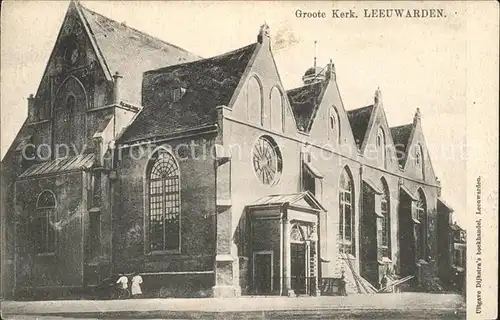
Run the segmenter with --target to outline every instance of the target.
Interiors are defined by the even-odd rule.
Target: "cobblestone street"
[[[407,318],[418,319],[465,319],[465,310],[462,297],[454,294],[401,293],[395,294],[353,295],[346,297],[305,297],[297,298],[275,297],[244,297],[232,299],[156,299],[95,301],[75,300],[70,301],[2,302],[2,315],[4,319],[96,319],[100,318],[129,319],[279,319],[399,319]]]

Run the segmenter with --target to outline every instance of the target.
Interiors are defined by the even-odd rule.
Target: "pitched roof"
[[[310,191],[303,191],[303,192],[291,194],[279,194],[266,196],[259,199],[255,201],[252,205],[247,207],[258,206],[271,205],[294,204],[298,203],[304,199],[309,205],[315,209],[326,211],[326,210],[317,199]]]
[[[324,86],[322,81],[286,91],[299,130],[306,132],[310,131],[317,109],[321,100]]]
[[[395,147],[399,155],[400,153],[403,157],[398,156],[398,160],[400,165],[404,165],[405,160],[406,156],[405,152],[413,129],[413,124],[408,124],[390,128],[391,134],[392,135]]]
[[[146,139],[210,125],[216,123],[217,119],[216,107],[222,105],[228,105],[257,45],[252,43],[251,45],[214,57],[159,69],[146,72],[144,76],[143,94],[145,107],[121,137],[121,141]],[[166,83],[172,83],[172,81],[186,90],[180,101],[171,102],[163,97],[158,91],[166,87]]]
[[[361,147],[365,136],[374,106],[370,105],[365,107],[347,111],[347,114],[355,141],[358,147]]]
[[[34,165],[30,167],[20,175],[20,178],[30,177],[48,174],[53,173],[73,171],[77,171],[86,169],[90,168],[94,164],[95,156],[94,154],[83,154],[81,155],[73,156],[65,158],[53,160]]]
[[[123,100],[137,105],[141,105],[141,84],[143,72],[157,68],[196,60],[200,59],[200,57],[181,48],[153,37],[123,24],[103,16],[84,7],[78,3],[80,9],[96,42],[99,49],[111,74],[118,72],[123,76],[122,82],[122,96]]]

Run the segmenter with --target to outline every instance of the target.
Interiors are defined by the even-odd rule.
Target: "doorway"
[[[304,243],[291,243],[291,286],[296,294],[307,294],[306,285],[306,247]]]
[[[273,285],[273,255],[271,251],[262,251],[258,252],[254,252],[253,257],[253,282],[255,287],[254,290],[256,294],[266,295],[272,293]]]

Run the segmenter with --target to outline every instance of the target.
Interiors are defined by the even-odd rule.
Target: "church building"
[[[247,46],[207,59],[100,15],[73,1],[69,7],[36,94],[28,96],[28,116],[2,163],[2,261],[3,293],[14,297],[43,299],[83,295],[113,273],[142,274],[144,297],[232,297],[242,295],[326,295],[325,285],[345,275],[348,293],[374,292],[384,286],[384,278],[408,278],[408,290],[430,290],[439,277],[442,262],[438,235],[452,210],[440,197],[441,186],[435,174],[423,134],[419,109],[415,110],[413,122],[392,128],[387,122],[381,90],[368,87],[373,104],[359,108],[343,105],[334,64],[313,66],[304,73],[302,87],[284,89],[273,55],[269,27],[264,24]]]

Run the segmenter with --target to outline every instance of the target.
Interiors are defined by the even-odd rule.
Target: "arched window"
[[[260,82],[256,76],[252,76],[249,80],[247,84],[247,118],[249,122],[257,124],[264,125],[266,116],[264,106],[262,95],[262,87]]]
[[[174,251],[178,252],[180,249],[180,223],[181,215],[180,192],[180,176],[179,167],[173,156],[165,150],[160,150],[151,161],[151,166],[148,178],[149,196],[149,210],[147,220],[148,224],[147,227],[149,239],[148,243],[149,247],[149,251]]]
[[[337,111],[333,106],[329,111],[328,120],[328,129],[327,136],[329,140],[335,143],[340,143],[340,123]]]
[[[418,199],[416,203],[415,218],[414,230],[415,236],[416,259],[426,259],[426,235],[427,213],[426,200],[422,190],[419,188],[418,195]]]
[[[74,121],[76,105],[76,99],[74,95],[71,94],[67,96],[65,108],[66,108],[65,117],[65,125],[67,129],[66,132],[68,136],[68,141],[73,142]]]
[[[424,162],[423,155],[423,149],[421,145],[417,145],[415,149],[415,164],[418,171],[420,171],[422,179],[425,180]]]
[[[339,205],[340,203],[339,214],[339,252],[348,254],[355,255],[355,216],[353,208],[354,199],[353,180],[345,168],[341,175],[340,180]]]
[[[54,193],[49,190],[43,190],[38,196],[36,206],[36,214],[33,223],[34,223],[33,234],[35,241],[35,249],[37,254],[51,254],[55,253],[56,245],[55,211],[56,205],[56,201]]]
[[[386,162],[386,143],[385,134],[381,127],[380,129],[379,127],[377,134],[377,140],[376,140],[378,159],[379,161],[379,165],[385,168],[387,167]]]
[[[106,100],[107,94],[107,84],[105,79],[99,79],[96,84],[95,88],[94,101],[94,108],[102,107],[103,106],[107,104],[107,98]]]
[[[281,91],[276,86],[272,88],[270,95],[271,123],[271,128],[272,130],[284,132],[284,108],[283,97]]]
[[[390,200],[389,191],[385,180],[382,180],[383,192],[380,203],[381,205],[380,211],[382,216],[378,218],[378,232],[379,236],[378,239],[379,243],[378,247],[379,251],[379,259],[386,257],[390,258],[390,237],[391,233],[390,222]]]

